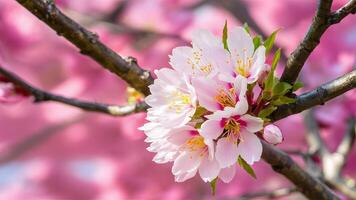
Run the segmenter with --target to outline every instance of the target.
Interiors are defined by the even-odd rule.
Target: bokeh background
[[[33,104],[30,98],[14,104],[4,103],[0,104],[0,199],[8,200],[35,199],[91,200],[138,199],[211,199],[210,186],[197,177],[183,183],[175,183],[170,171],[171,164],[159,165],[152,162],[153,154],[146,151],[147,145],[144,141],[145,135],[136,129],[144,123],[145,113],[115,118],[96,113],[83,112],[75,108],[56,103]],[[236,7],[228,10],[218,1],[205,3],[197,0],[56,0],[56,4],[68,15],[97,34],[102,41],[121,55],[137,57],[140,65],[150,70],[168,66],[168,56],[174,47],[189,44],[192,31],[199,28],[207,29],[220,36],[226,19],[230,27],[243,24],[246,20],[253,27],[258,26],[267,35],[281,27],[276,43],[288,55],[303,37],[311,21],[316,8],[316,1],[304,0],[259,0],[231,1]],[[118,104],[125,104],[127,96],[125,82],[104,69],[90,59],[80,54],[78,50],[14,1],[0,0],[0,65],[16,73],[35,86],[62,95],[93,101]],[[321,43],[311,55],[302,71],[301,77],[305,85],[301,92],[309,90],[325,82],[352,70],[356,60],[356,16],[349,16],[340,23],[331,27],[321,39]],[[345,131],[347,119],[356,115],[356,91],[350,91],[325,105],[316,109],[316,116],[323,137],[331,149],[335,149]],[[273,172],[271,168],[263,161],[254,165],[257,181],[239,169],[235,178],[230,184],[218,183],[216,199],[230,199],[246,193],[276,189],[290,185],[285,178]],[[278,122],[286,139],[279,147],[283,149],[306,150],[305,127],[302,115],[295,115]],[[355,178],[356,151],[353,151],[343,173],[347,176]],[[334,0],[333,11],[348,1],[342,0]],[[299,194],[288,197],[288,199],[302,199]],[[283,60],[278,71],[282,72]],[[256,21],[255,26],[250,20]]]

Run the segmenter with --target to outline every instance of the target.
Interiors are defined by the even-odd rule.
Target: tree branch
[[[273,170],[283,175],[291,181],[297,188],[303,194],[310,199],[326,200],[330,200],[339,199],[327,186],[320,181],[309,174],[305,171],[290,158],[287,154],[268,144],[262,141],[263,149],[262,158],[268,163],[272,166]]]
[[[347,4],[335,12],[331,14],[331,16],[329,18],[329,24],[334,24],[338,23],[345,17],[350,14],[355,14],[356,12],[356,0],[350,0]]]
[[[90,111],[99,112],[107,114],[114,116],[123,116],[128,115],[133,113],[144,112],[149,106],[144,102],[131,105],[121,106],[106,104],[98,103],[94,103],[86,101],[79,100],[77,99],[64,97],[41,90],[34,87],[29,84],[16,75],[6,70],[0,66],[0,73],[4,76],[10,81],[17,86],[21,88],[30,94],[34,97],[36,103],[41,102],[49,101],[53,101],[58,102],[76,107],[86,111]]]
[[[356,6],[356,0],[352,0],[348,3],[341,9],[334,14],[330,14],[331,4],[332,6],[332,0],[319,0],[318,9],[315,15],[311,25],[307,33],[302,41],[289,57],[284,71],[280,80],[291,84],[295,82],[304,64],[311,53],[316,47],[320,43],[320,39],[324,33],[331,25],[339,22],[347,15],[355,12]]]
[[[87,30],[77,23],[62,13],[55,5],[52,0],[16,0],[18,2],[33,14],[48,25],[57,32],[57,34],[64,37],[80,49],[81,53],[90,57],[107,69],[114,73],[126,81],[132,87],[146,95],[150,94],[148,86],[153,83],[153,79],[150,74],[150,72],[142,69],[138,66],[136,59],[129,57],[128,59],[124,59],[117,54],[112,50],[100,42],[97,35]]]
[[[317,88],[309,92],[302,94],[296,98],[296,102],[294,103],[282,105],[277,108],[277,110],[269,117],[273,121],[277,121],[288,116],[299,113],[314,106],[319,105],[323,105],[328,101],[352,89],[356,88],[356,70],[354,70],[334,80],[324,84]]]

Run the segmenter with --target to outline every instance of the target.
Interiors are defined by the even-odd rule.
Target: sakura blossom
[[[224,67],[224,61],[226,53],[220,40],[210,32],[206,30],[198,30],[193,32],[192,37],[192,47],[185,46],[181,47],[174,48],[170,57],[170,63],[175,70],[180,71],[191,76],[198,77],[206,77],[210,78],[215,76],[218,72],[218,67]]]
[[[240,75],[246,77],[248,83],[256,82],[265,69],[265,48],[263,45],[259,46],[255,51],[252,37],[249,35],[243,27],[235,27],[229,32],[227,40],[227,44],[229,49],[229,53],[227,59],[227,65],[220,69],[222,71],[221,78],[228,81],[232,81],[235,76]]]
[[[152,107],[148,109],[147,118],[148,122],[140,128],[147,136],[145,141],[151,145],[146,149],[156,154],[152,160],[159,164],[173,162],[172,171],[176,182],[182,182],[192,178],[198,173],[204,182],[209,182],[220,180],[226,183],[230,182],[236,174],[236,165],[244,165],[250,167],[261,158],[262,150],[261,139],[276,144],[281,142],[275,127],[269,124],[263,135],[262,133],[267,119],[263,109],[273,104],[266,101],[261,101],[262,96],[254,93],[253,86],[262,87],[270,74],[274,75],[272,68],[265,63],[265,48],[262,44],[255,49],[251,36],[241,27],[235,27],[229,33],[226,42],[228,49],[224,48],[224,41],[219,39],[210,32],[201,30],[193,32],[192,41],[192,47],[175,47],[170,58],[170,63],[173,69],[164,68],[155,71],[157,78],[150,87],[151,94],[144,100]],[[258,79],[261,84],[254,84]],[[252,98],[255,94],[259,98]]]
[[[195,111],[196,105],[196,97],[194,89],[188,81],[187,77],[177,71],[166,68],[155,71],[157,78],[154,82],[154,84],[150,86],[151,95],[147,96],[145,100],[147,104],[152,108],[148,109],[147,119],[151,121],[155,121],[165,127],[172,127],[181,126],[185,124],[191,120],[191,118]]]

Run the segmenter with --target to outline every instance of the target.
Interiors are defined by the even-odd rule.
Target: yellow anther
[[[228,91],[221,89],[218,94],[219,95],[215,96],[215,100],[221,105],[224,107],[234,107],[236,103],[234,90],[229,89]]]

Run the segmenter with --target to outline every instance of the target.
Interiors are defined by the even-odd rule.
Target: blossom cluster
[[[170,64],[173,69],[165,68],[154,71],[157,76],[153,84],[149,86],[151,94],[144,99],[149,106],[146,119],[150,121],[140,128],[147,136],[146,142],[151,143],[147,150],[156,154],[152,161],[159,163],[173,162],[172,172],[177,182],[181,182],[193,177],[198,173],[205,182],[212,182],[218,179],[226,183],[230,182],[233,178],[238,164],[254,176],[254,172],[250,166],[261,159],[262,147],[261,139],[273,144],[281,143],[283,138],[281,132],[277,126],[269,123],[266,117],[269,113],[273,112],[275,107],[271,107],[272,96],[265,90],[274,78],[272,68],[266,64],[266,54],[270,45],[263,44],[252,38],[248,30],[243,27],[235,27],[229,32],[225,26],[222,40],[207,30],[196,30],[192,36],[192,47],[184,46],[173,49],[170,59]],[[289,88],[282,87],[284,95]],[[281,85],[275,82],[272,86]]]

